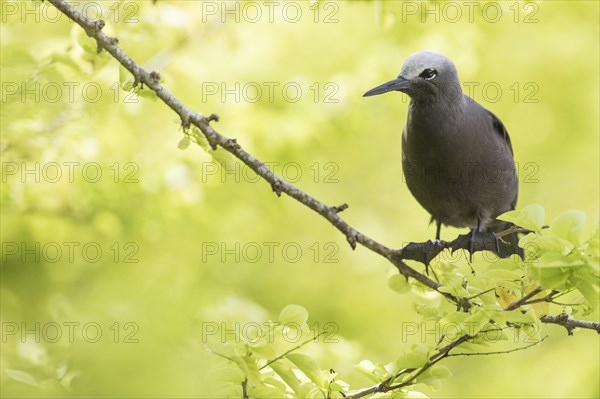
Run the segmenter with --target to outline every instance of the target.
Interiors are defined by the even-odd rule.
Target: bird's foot
[[[462,235],[452,242],[452,252],[453,252],[459,249],[466,249],[469,253],[469,261],[472,262],[473,254],[478,251],[488,250],[497,254],[500,254],[499,239],[493,232],[483,232],[473,229],[470,233]]]
[[[413,260],[423,263],[426,268],[426,272],[428,275],[430,262],[443,250],[448,247],[447,243],[441,240],[429,240],[423,243],[410,243],[399,250],[399,258]]]

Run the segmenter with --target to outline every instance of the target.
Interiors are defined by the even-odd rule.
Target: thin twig
[[[464,299],[469,300],[471,300],[476,298],[482,295],[484,295],[489,292],[494,291],[498,288],[496,287],[492,287],[492,288],[485,290],[479,293],[473,295]]]
[[[261,370],[267,367],[273,363],[283,358],[289,354],[290,353],[297,350],[303,346],[314,340],[320,336],[326,333],[328,331],[322,331],[322,332],[318,334],[314,337],[307,340],[303,342],[297,346],[288,350],[281,355],[267,362],[266,364],[259,368],[259,370]]]
[[[521,298],[513,302],[507,306],[504,310],[513,310],[517,309],[522,306],[530,299],[542,291],[542,288],[539,287],[531,291]]]
[[[545,296],[541,298],[537,298],[526,300],[523,304],[522,302],[521,306],[526,305],[542,302],[547,302],[551,303],[556,296],[559,292],[560,291],[553,290]]]
[[[375,393],[392,391],[412,385],[417,378],[426,371],[444,358],[448,356],[449,351],[472,338],[471,336],[465,335],[438,350],[436,354],[430,357],[428,363],[417,369],[410,369],[402,370],[386,380],[378,384],[357,392],[351,395],[347,395],[344,399],[358,399]],[[418,371],[408,379],[395,385],[391,385],[399,376],[408,372]]]
[[[245,399],[249,399],[249,397],[247,391],[247,385],[248,381],[246,377],[243,382],[242,380],[241,387],[242,385],[242,398]]]
[[[474,356],[493,355],[506,354],[518,351],[524,350],[537,345],[545,340],[548,336],[546,335],[540,340],[525,346],[503,351],[482,352],[468,353],[458,353],[448,354],[447,357],[458,356]]]
[[[412,278],[431,289],[439,292],[440,284],[409,266],[396,256],[398,252],[379,243],[355,229],[343,220],[338,214],[343,207],[329,206],[300,190],[277,175],[265,164],[244,150],[236,141],[220,134],[210,125],[211,121],[219,119],[216,115],[205,117],[189,109],[159,83],[160,75],[155,72],[147,72],[129,57],[118,45],[118,40],[107,36],[102,30],[104,22],[100,20],[96,21],[90,20],[64,0],[47,0],[84,29],[87,35],[95,39],[98,46],[98,51],[105,50],[111,54],[118,62],[132,74],[136,83],[145,85],[156,93],[157,97],[178,114],[182,121],[182,125],[186,130],[192,124],[198,127],[206,137],[211,147],[215,149],[219,146],[232,154],[270,184],[273,190],[279,195],[283,193],[293,198],[319,214],[326,219],[345,236],[348,242],[353,249],[359,244],[388,259],[399,271],[405,278]],[[447,298],[457,304],[461,301],[449,293],[440,293]]]
[[[99,52],[106,50],[126,69],[134,76],[134,86],[145,85],[150,89],[181,118],[183,128],[188,129],[192,123],[204,134],[213,150],[219,146],[229,152],[249,167],[270,184],[274,192],[278,195],[284,193],[316,212],[327,220],[344,235],[353,249],[359,244],[389,260],[405,278],[412,278],[429,288],[438,292],[449,300],[457,304],[458,308],[467,311],[472,305],[468,299],[455,297],[451,294],[439,291],[442,285],[407,265],[402,259],[400,250],[394,250],[383,245],[356,230],[342,219],[338,213],[347,208],[345,204],[341,206],[329,206],[297,188],[272,172],[268,166],[244,150],[236,141],[220,134],[209,124],[213,121],[218,121],[218,116],[213,114],[206,117],[192,111],[181,102],[159,83],[160,75],[156,72],[147,72],[129,57],[118,45],[118,39],[107,36],[102,30],[105,24],[102,20],[91,21],[65,0],[47,0],[69,18],[83,28],[87,35],[96,41]],[[512,303],[504,310],[514,310],[526,303],[532,297],[542,290],[537,288],[537,292],[531,292],[524,297]],[[575,327],[595,329],[597,323],[580,321]],[[498,237],[515,232],[529,232],[516,226],[513,230],[497,233]],[[560,324],[548,316],[540,318],[542,322]]]

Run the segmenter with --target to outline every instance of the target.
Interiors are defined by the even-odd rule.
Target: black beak
[[[398,91],[405,92],[409,89],[410,85],[410,81],[400,76],[395,79],[378,86],[366,92],[363,96],[364,97],[372,96],[382,94],[391,91]]]

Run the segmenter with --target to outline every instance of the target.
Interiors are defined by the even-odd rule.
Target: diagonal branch
[[[292,185],[271,171],[267,165],[244,150],[235,140],[222,135],[210,125],[210,121],[219,121],[215,114],[205,117],[189,109],[159,83],[160,75],[156,72],[147,72],[129,57],[118,45],[118,39],[107,36],[102,30],[105,24],[102,20],[93,21],[87,18],[65,0],[47,0],[69,18],[83,28],[88,36],[92,37],[97,43],[99,53],[104,49],[134,76],[135,85],[145,85],[155,92],[157,96],[181,118],[183,128],[188,129],[192,123],[203,133],[213,149],[220,147],[229,152],[269,183],[275,193],[279,196],[283,193],[296,200],[328,220],[332,225],[344,235],[353,249],[359,244],[389,260],[406,279],[411,278],[436,291],[465,311],[472,307],[471,298],[458,298],[451,294],[440,291],[441,284],[407,265],[402,259],[414,259],[410,255],[418,256],[416,249],[424,250],[440,251],[458,240],[448,243],[443,242],[418,244],[414,243],[400,250],[394,250],[366,236],[348,224],[338,214],[347,208],[346,203],[339,206],[329,206]],[[561,316],[542,316],[541,321],[545,323],[559,324],[565,326],[570,334],[575,327],[598,330],[600,323],[567,319]],[[510,305],[506,310],[514,310],[526,304],[537,292],[529,294]],[[513,231],[502,232],[498,236],[510,233],[527,231],[515,226]],[[490,249],[485,241],[478,250]]]
[[[300,190],[274,173],[262,162],[244,150],[235,140],[224,136],[217,132],[209,123],[213,120],[218,120],[217,116],[213,115],[206,117],[192,111],[181,102],[159,83],[160,75],[155,72],[147,72],[131,59],[118,45],[118,39],[107,36],[102,30],[104,22],[100,20],[94,21],[90,20],[64,0],[47,0],[85,30],[85,32],[97,42],[98,51],[106,50],[125,68],[134,76],[135,83],[145,85],[156,93],[159,98],[180,116],[184,129],[190,128],[190,124],[197,126],[206,137],[213,150],[219,146],[232,154],[249,167],[271,185],[274,192],[279,196],[283,193],[293,198],[325,218],[337,229],[342,232],[353,249],[359,244],[388,259],[399,271],[405,278],[413,278],[428,287],[439,292],[440,284],[407,265],[397,255],[396,251],[381,244],[361,233],[347,223],[337,214],[348,206],[329,206]],[[448,293],[440,293],[451,301],[465,306],[459,299]]]
[[[441,348],[433,355],[429,358],[428,362],[419,368],[415,369],[406,369],[400,371],[391,377],[380,383],[346,396],[345,399],[358,399],[377,393],[383,393],[411,386],[415,384],[418,377],[443,359],[449,356],[449,352],[463,343],[475,337],[468,335],[463,335],[454,341]],[[404,374],[415,372],[412,376],[404,381],[393,385],[392,384],[397,378]]]
[[[377,393],[383,393],[411,386],[417,382],[417,378],[433,366],[445,358],[459,356],[471,356],[492,355],[505,354],[528,349],[544,341],[547,336],[537,341],[525,346],[507,350],[501,351],[478,353],[450,353],[450,351],[458,347],[462,344],[476,337],[475,336],[463,335],[454,341],[439,349],[436,354],[430,357],[428,362],[419,368],[415,369],[402,370],[386,380],[380,383],[356,392],[350,395],[345,396],[345,399],[359,399]],[[407,372],[416,372],[410,378],[398,384],[392,385],[393,381],[401,375]]]

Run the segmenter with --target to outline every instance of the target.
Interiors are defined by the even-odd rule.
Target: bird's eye
[[[431,69],[430,68],[423,70],[423,71],[419,76],[425,79],[426,80],[430,80],[437,76],[437,72],[435,69]]]

